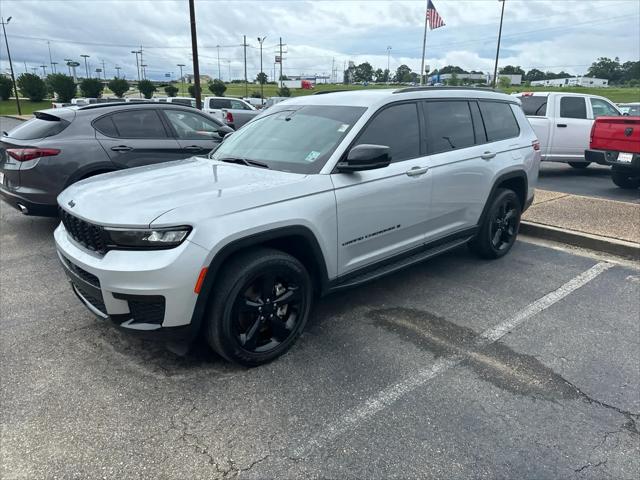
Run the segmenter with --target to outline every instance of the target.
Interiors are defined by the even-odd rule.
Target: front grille
[[[145,301],[129,300],[128,302],[131,315],[133,318],[133,323],[145,323],[162,324],[165,312],[165,298],[161,296],[159,297],[149,297],[159,300],[155,301]]]
[[[76,265],[65,257],[63,256],[65,262],[67,267],[73,272],[88,283],[98,288],[100,288],[99,278]]]
[[[103,254],[107,252],[107,244],[105,240],[105,232],[103,227],[89,223],[69,213],[63,209],[60,209],[60,216],[66,230],[73,239],[88,249]]]
[[[94,307],[107,316],[106,308],[101,294],[97,294],[100,296],[96,296],[82,287],[74,283],[74,286],[77,290],[82,296],[88,302]]]

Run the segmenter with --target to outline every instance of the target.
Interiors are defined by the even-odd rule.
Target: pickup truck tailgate
[[[621,152],[640,153],[640,117],[621,117],[598,117],[594,123],[591,134],[590,148],[596,150],[616,151]]]

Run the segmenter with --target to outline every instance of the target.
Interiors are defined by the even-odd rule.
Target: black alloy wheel
[[[500,258],[508,253],[515,242],[519,227],[521,215],[521,203],[515,192],[509,189],[499,188],[489,201],[489,206],[479,227],[477,234],[469,243],[470,249],[483,258],[492,259]]]

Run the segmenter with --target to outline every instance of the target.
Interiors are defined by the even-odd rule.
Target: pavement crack
[[[589,468],[595,468],[606,465],[607,461],[608,460],[604,460],[599,462],[595,464],[593,464],[590,462],[574,470],[574,472],[579,473]]]

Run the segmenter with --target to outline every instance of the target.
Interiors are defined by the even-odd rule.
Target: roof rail
[[[416,87],[411,87],[401,88],[393,91],[394,94],[398,93],[402,93],[424,91],[454,90],[470,90],[475,91],[479,90],[484,91],[488,91],[502,93],[500,90],[488,87],[482,87],[460,86],[418,86]]]
[[[332,93],[345,92],[352,91],[354,90],[345,89],[341,89],[339,90],[322,91],[314,92],[313,95],[329,94]]]
[[[135,101],[127,102],[123,101],[119,102],[109,102],[93,104],[85,105],[71,105],[78,107],[78,110],[84,110],[101,108],[117,106],[126,105],[134,105],[147,104],[151,103],[154,104],[158,104],[158,102],[147,101],[143,100],[133,100]]]

